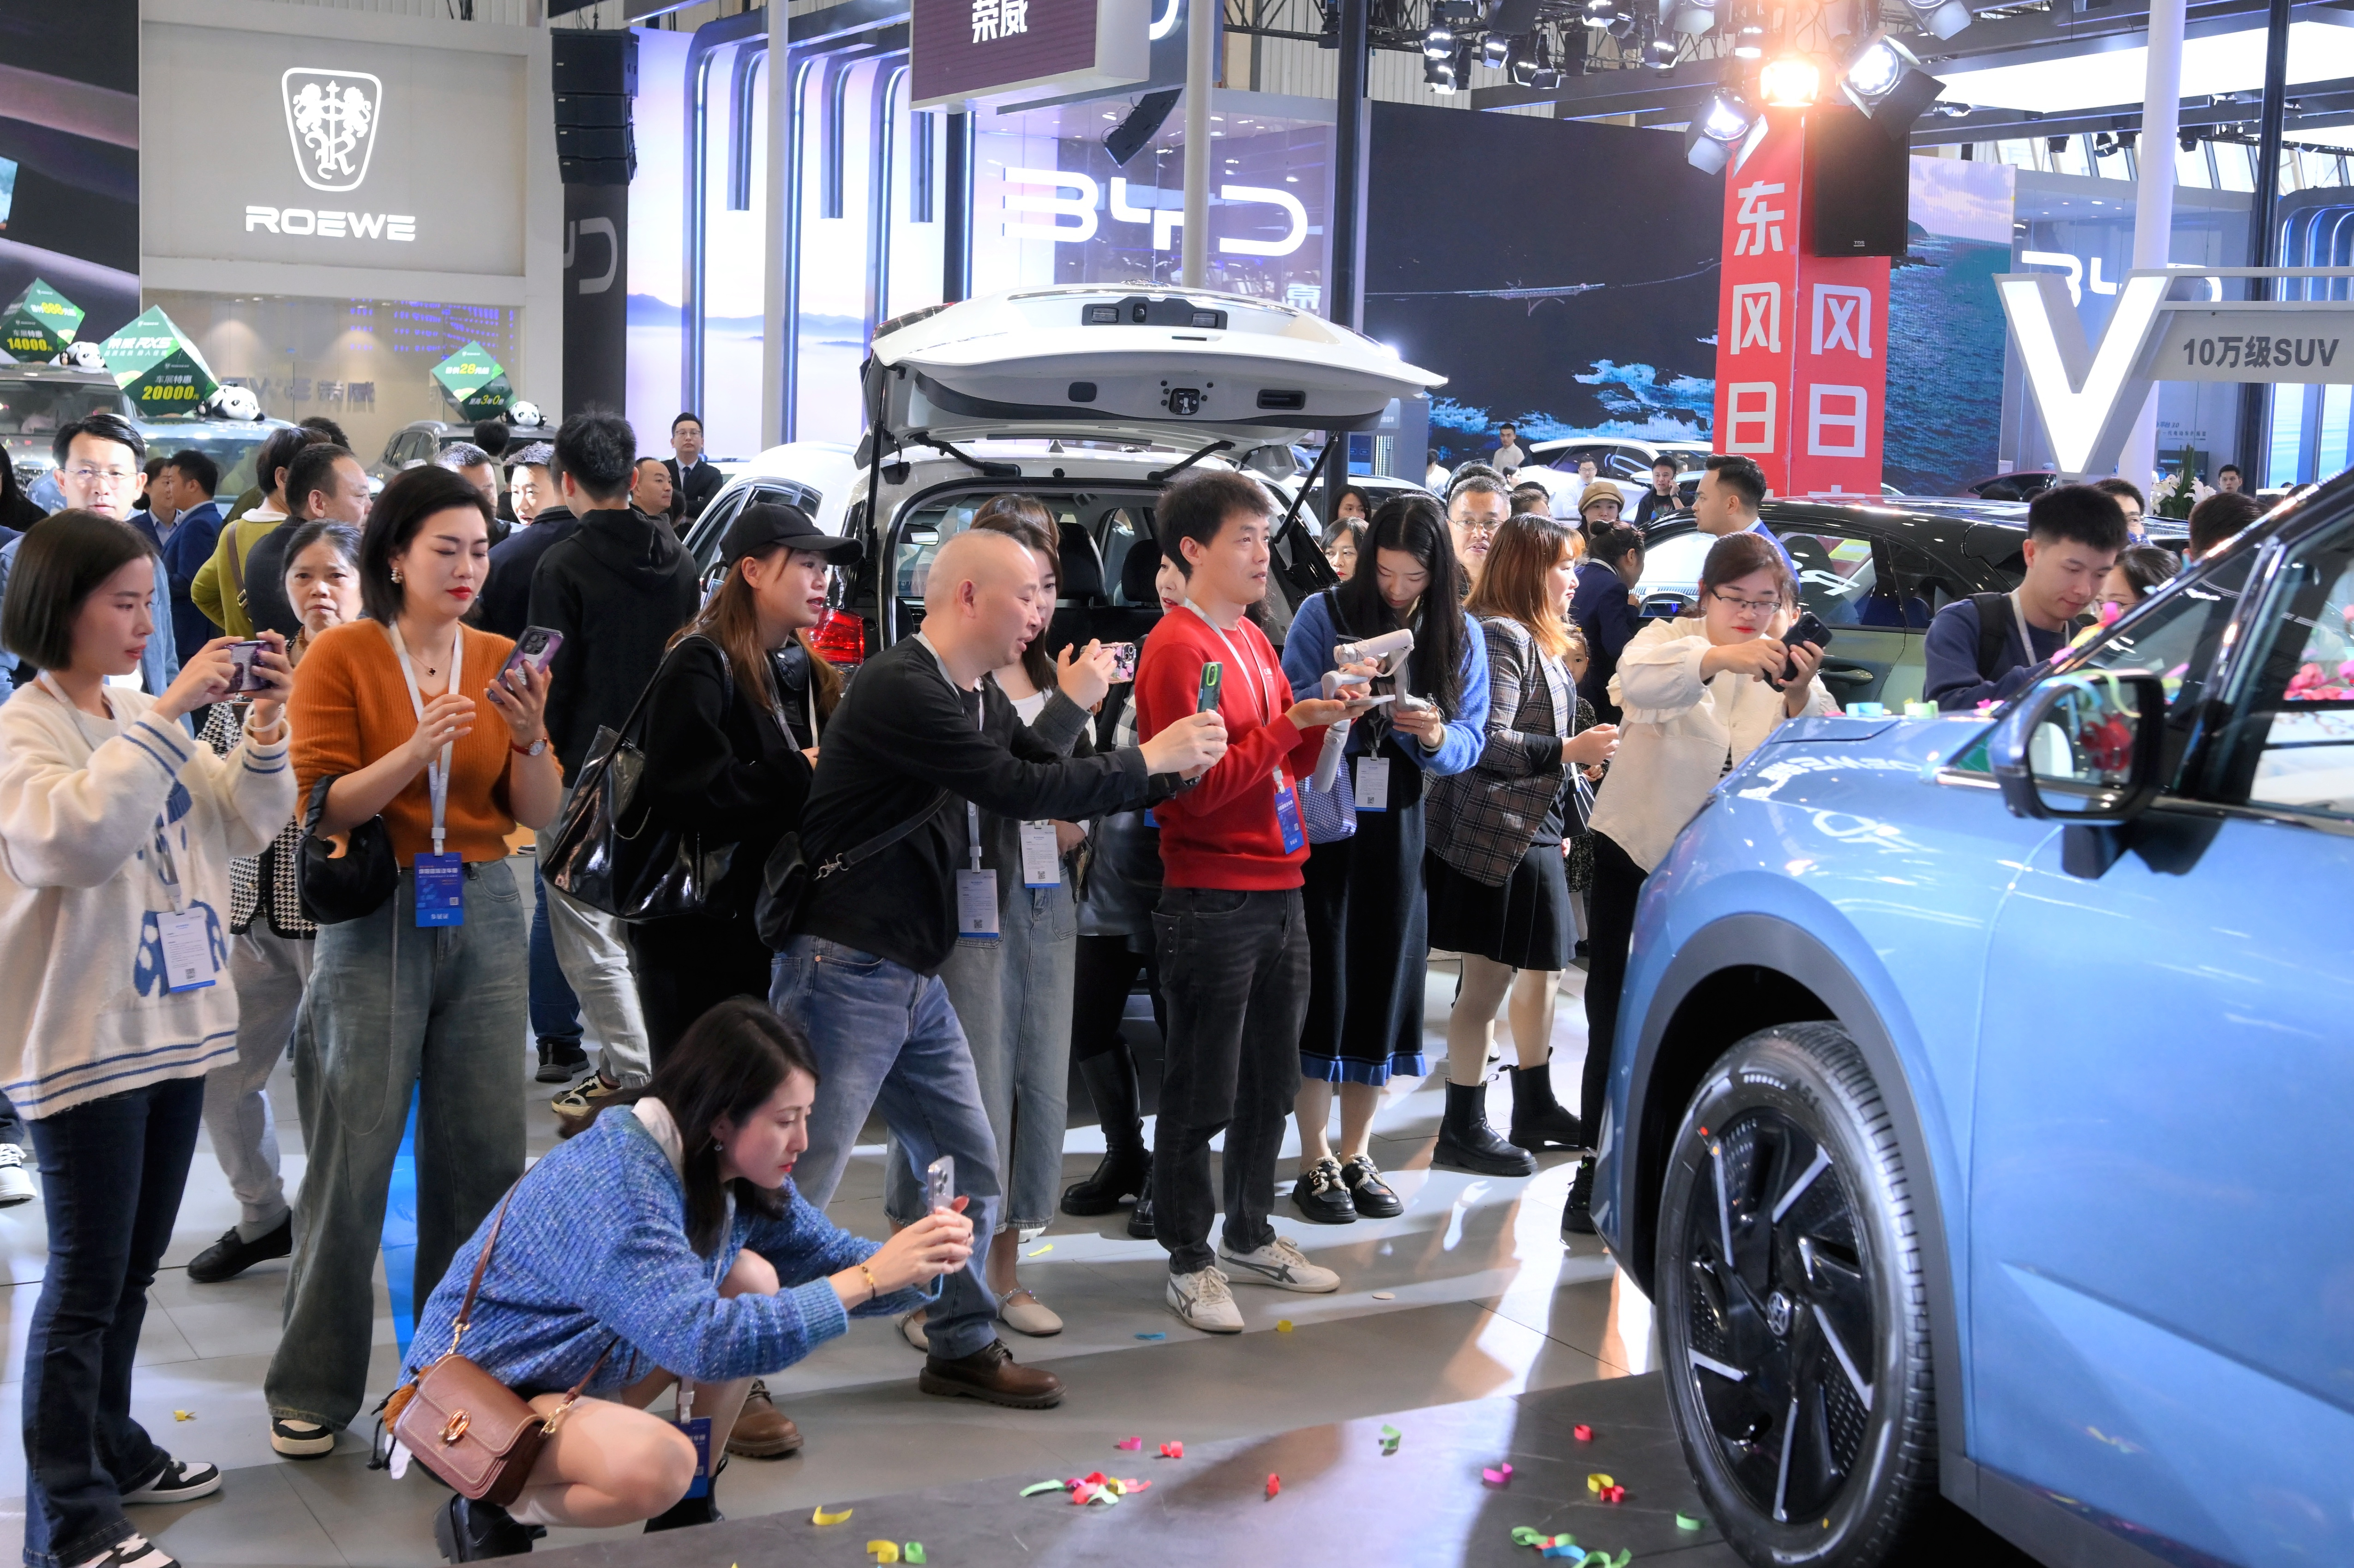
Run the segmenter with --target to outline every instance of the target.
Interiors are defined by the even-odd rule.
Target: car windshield
[[[0,436],[47,436],[81,418],[100,411],[127,414],[129,410],[120,391],[100,384],[62,381],[0,379]]]
[[[260,448],[276,427],[261,424],[234,433],[215,428],[199,432],[179,432],[165,425],[150,424],[143,428],[151,453],[167,457],[189,449],[202,452],[215,462],[222,475],[216,492],[226,508],[235,497],[255,485],[256,460]]]
[[[1700,576],[1706,556],[1717,540],[1712,535],[1695,529],[1656,541],[1646,551],[1642,574],[1637,584],[1639,600],[1644,614],[1681,614],[1697,602]]]

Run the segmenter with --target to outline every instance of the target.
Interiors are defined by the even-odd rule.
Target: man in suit
[[[695,520],[725,482],[719,471],[703,460],[705,432],[698,414],[684,411],[673,419],[671,434],[675,457],[663,461],[673,485],[668,514],[674,528],[683,529],[684,522]]]

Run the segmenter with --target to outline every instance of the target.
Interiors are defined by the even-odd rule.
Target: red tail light
[[[819,654],[836,666],[855,667],[861,664],[864,657],[868,622],[863,618],[829,609],[822,620],[808,633],[811,644]]]

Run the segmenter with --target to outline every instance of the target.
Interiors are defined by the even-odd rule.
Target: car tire
[[[1868,1568],[1896,1560],[1936,1498],[1936,1425],[1931,1329],[1918,1224],[1893,1121],[1859,1050],[1837,1024],[1815,1022],[1772,1027],[1744,1039],[1720,1058],[1690,1103],[1665,1166],[1654,1281],[1662,1363],[1685,1456],[1723,1536],[1747,1563],[1781,1568]]]

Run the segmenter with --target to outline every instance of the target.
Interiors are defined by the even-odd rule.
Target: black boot
[[[1589,1148],[1580,1118],[1559,1106],[1553,1088],[1549,1061],[1533,1068],[1511,1068],[1513,1097],[1510,1135],[1511,1143],[1536,1153],[1549,1148],[1583,1151]]]
[[[1138,1073],[1132,1054],[1123,1045],[1083,1060],[1079,1069],[1093,1099],[1106,1139],[1107,1151],[1093,1175],[1067,1188],[1061,1198],[1061,1212],[1075,1216],[1094,1216],[1112,1213],[1129,1201],[1145,1202],[1150,1159],[1142,1138]]]
[[[1144,1174],[1126,1229],[1132,1238],[1146,1240],[1155,1239],[1156,1234],[1153,1201],[1151,1192],[1151,1158],[1147,1155]]]
[[[1596,1229],[1589,1213],[1596,1161],[1589,1157],[1580,1160],[1575,1172],[1562,1221],[1562,1234],[1565,1240],[1574,1235],[1594,1235]]]
[[[1532,1155],[1499,1137],[1488,1122],[1485,1111],[1485,1082],[1469,1086],[1447,1085],[1445,1117],[1433,1156],[1434,1165],[1493,1176],[1523,1177],[1534,1174],[1538,1166]]]
[[[446,1562],[459,1563],[531,1553],[534,1541],[545,1535],[544,1527],[520,1525],[501,1507],[452,1495],[436,1514],[434,1531],[436,1542]]]
[[[723,1521],[725,1517],[716,1506],[716,1489],[718,1478],[726,1467],[726,1457],[723,1455],[701,1497],[684,1497],[663,1513],[647,1520],[642,1532],[650,1533]]]

